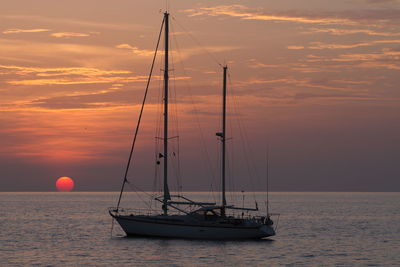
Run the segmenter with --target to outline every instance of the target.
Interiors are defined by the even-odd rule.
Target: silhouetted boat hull
[[[150,216],[132,215],[128,216],[111,214],[118,222],[124,231],[129,236],[143,236],[166,237],[197,239],[219,240],[246,239],[258,239],[275,235],[275,231],[271,226],[257,222],[251,219],[227,219],[212,221],[205,221],[187,220],[188,215],[166,216],[160,215]]]

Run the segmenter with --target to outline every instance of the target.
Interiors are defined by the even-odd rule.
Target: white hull
[[[116,216],[114,217],[128,236],[145,236],[178,238],[199,239],[230,240],[239,239],[259,239],[261,238],[275,235],[274,229],[270,226],[262,224],[244,225],[234,225],[230,224],[224,225],[218,225],[217,223],[207,222],[174,222],[171,220],[156,219],[142,216]]]

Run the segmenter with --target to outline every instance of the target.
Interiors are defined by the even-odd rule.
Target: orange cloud
[[[311,31],[309,32],[316,33],[329,33],[335,35],[345,35],[356,34],[360,34],[360,33],[372,36],[378,36],[393,37],[400,36],[400,33],[396,32],[392,32],[386,31],[386,32],[370,30],[371,29],[355,29],[335,28],[313,28],[309,30]]]
[[[287,49],[292,50],[301,50],[305,48],[304,46],[297,46],[293,45],[291,46],[287,46]]]
[[[248,63],[248,67],[253,68],[277,68],[282,66],[275,64],[266,64],[261,62],[256,59],[250,59],[246,62]]]
[[[318,50],[325,49],[348,49],[366,46],[370,46],[374,44],[374,42],[369,43],[367,42],[363,42],[351,44],[326,44],[319,42],[314,42],[307,48],[312,49],[320,49]]]
[[[154,55],[154,51],[148,50],[142,50],[135,46],[132,46],[128,44],[120,44],[115,47],[117,48],[123,49],[127,49],[129,50],[133,53],[137,55],[144,56],[150,56]]]
[[[400,69],[400,65],[398,61],[400,57],[400,51],[385,48],[381,50],[383,51],[372,53],[349,53],[341,54],[335,57],[318,56],[314,55],[308,55],[305,62],[313,64],[316,63],[320,69],[335,69],[339,71],[346,68],[350,68],[354,70],[355,67],[362,68],[372,68],[383,69],[398,70]]]
[[[88,37],[91,35],[89,34],[83,33],[67,32],[58,32],[56,33],[52,33],[51,36],[58,38],[62,38],[79,37]]]
[[[364,42],[359,42],[351,44],[330,44],[319,42],[313,42],[306,48],[311,49],[317,50],[328,49],[350,49],[354,48],[371,46],[383,44],[399,44],[400,40],[374,40],[376,41]],[[306,47],[300,46],[289,46],[286,48],[291,49],[303,49]]]
[[[44,66],[42,65],[61,66],[101,66],[104,68],[114,68],[121,65],[121,62],[129,62],[126,52],[111,46],[100,44],[102,43],[86,44],[80,44],[68,42],[44,42],[10,39],[0,39],[0,57],[2,60],[2,64],[17,65]],[[136,60],[135,64],[148,64],[147,62]],[[133,53],[132,58],[135,56]]]
[[[115,24],[108,22],[101,22],[104,20],[96,20],[98,21],[80,19],[76,17],[72,18],[63,18],[52,16],[23,15],[0,15],[1,19],[2,18],[13,20],[23,21],[31,23],[33,22],[43,24],[56,24],[77,26],[81,27],[96,28],[108,29],[117,30],[131,30],[136,28],[147,29],[151,29],[151,27],[141,24],[137,25],[133,24]]]
[[[3,31],[3,34],[9,34],[26,33],[33,33],[46,32],[51,31],[48,29],[9,29],[5,31]]]
[[[137,77],[126,78],[118,77],[102,77],[94,79],[90,77],[74,78],[70,78],[48,79],[39,79],[23,80],[19,80],[9,81],[8,84],[19,85],[29,85],[33,86],[42,85],[66,85],[89,84],[100,84],[104,83],[125,82],[140,82],[145,81],[146,77],[144,76],[139,76]]]
[[[133,75],[132,72],[123,70],[103,70],[95,68],[76,67],[66,68],[41,68],[17,66],[0,65],[0,69],[5,69],[12,73],[23,76],[29,75],[33,75],[33,78],[29,79],[24,79],[20,77],[19,78],[7,81],[8,84],[19,85],[63,85],[86,84],[117,83],[130,83],[143,82],[147,80],[148,76],[144,75]],[[175,76],[174,80],[186,80],[192,78],[188,76]],[[153,79],[161,79],[161,77],[154,74]],[[40,77],[39,79],[35,77]]]
[[[35,67],[31,67],[11,65],[0,65],[0,68],[5,69],[16,71],[19,74],[29,74],[31,73],[36,74],[39,76],[43,76],[66,75],[88,75],[99,76],[103,75],[122,74],[130,74],[130,71],[122,70],[101,70],[96,68],[82,67],[69,67],[53,68]]]
[[[217,16],[224,15],[238,18],[248,20],[275,21],[295,22],[299,23],[316,24],[341,24],[352,25],[356,23],[350,19],[344,18],[331,17],[315,16],[296,16],[292,15],[268,14],[259,9],[254,9],[241,5],[221,5],[213,7],[201,8],[197,9],[199,10],[190,9],[184,11],[190,15],[188,16],[202,16],[200,15]]]
[[[127,82],[137,82],[144,81],[148,76],[126,76],[133,73],[129,71],[121,70],[101,70],[96,68],[80,67],[50,68],[29,67],[8,65],[0,65],[0,68],[12,73],[22,76],[31,75],[35,78],[29,79],[24,79],[20,77],[14,80],[9,80],[7,83],[15,85],[48,85],[63,84],[67,85],[76,84],[91,84],[104,83]],[[48,77],[55,77],[58,76],[58,78],[45,78]],[[41,77],[39,79],[35,77]]]

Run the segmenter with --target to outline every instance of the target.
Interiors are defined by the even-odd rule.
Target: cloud
[[[315,33],[327,33],[340,36],[341,35],[360,34],[364,34],[372,36],[378,36],[393,37],[400,36],[400,33],[396,31],[397,32],[393,32],[387,31],[385,32],[372,30],[368,29],[355,29],[335,28],[312,28],[311,27],[310,32]]]
[[[242,5],[222,5],[218,6],[205,8],[199,8],[198,10],[190,9],[184,11],[190,15],[188,16],[219,16],[224,15],[238,18],[246,20],[274,21],[306,23],[329,24],[352,24],[351,20],[344,18],[327,17],[319,16],[312,16],[304,14],[293,15],[289,14],[277,14],[264,12],[263,10],[250,8]]]
[[[99,77],[95,78],[91,77],[67,78],[49,79],[37,79],[17,80],[7,82],[13,85],[25,85],[29,86],[50,85],[67,85],[90,84],[100,84],[105,83],[126,82],[124,83],[133,82],[142,82],[146,80],[146,76],[140,76],[138,77],[128,77],[130,78],[122,77]]]
[[[400,3],[400,1],[398,0],[366,0],[364,1],[368,3],[369,4],[377,5],[390,4],[396,4]]]
[[[95,110],[104,109],[120,108],[122,106],[128,106],[130,103],[126,99],[125,103],[119,99],[115,102],[110,101],[110,95],[107,96],[108,92],[103,93],[72,96],[63,96],[48,98],[42,98],[31,101],[30,103],[25,106],[30,107],[37,107],[45,109],[56,110],[79,109],[91,109]]]
[[[39,76],[59,76],[70,75],[93,76],[100,76],[120,74],[131,74],[131,71],[121,70],[102,70],[97,68],[83,67],[62,67],[56,68],[34,67],[19,66],[9,65],[0,65],[0,69],[8,70],[20,75],[33,74]]]
[[[287,49],[292,50],[301,50],[305,48],[306,47],[302,46],[290,45],[292,46],[287,46]]]
[[[78,37],[86,37],[90,36],[94,34],[100,34],[97,32],[84,33],[70,32],[54,32],[56,33],[51,33],[50,35],[57,38],[61,38]],[[34,33],[49,32],[52,30],[48,29],[43,29],[39,28],[37,29],[10,29],[3,31],[3,34],[9,34],[28,33]]]
[[[349,44],[331,44],[319,42],[312,42],[308,47],[300,46],[294,46],[296,45],[291,46],[287,46],[288,49],[306,49],[304,48],[316,50],[331,49],[351,49],[361,47],[373,46],[377,45],[388,44],[400,44],[400,40],[394,40],[378,40],[367,42],[360,42]]]
[[[40,29],[10,29],[3,31],[3,34],[10,34],[27,33],[33,33],[48,32],[52,30],[46,29],[42,29],[38,28]]]
[[[196,55],[205,54],[210,52],[215,53],[233,50],[240,49],[243,47],[235,46],[205,46],[200,49],[197,47],[191,47],[184,49],[179,50],[174,50],[170,51],[170,53],[175,55],[181,60],[187,59],[189,57]],[[152,56],[154,55],[154,51],[145,49],[139,49],[138,47],[129,45],[130,44],[120,44],[115,47],[117,48],[130,50],[133,54],[143,56]],[[159,51],[159,54],[163,53],[163,51]]]
[[[32,73],[41,76],[67,75],[82,75],[99,76],[103,75],[122,74],[130,74],[130,71],[122,70],[103,70],[95,68],[83,67],[65,67],[55,68],[33,67],[18,66],[10,65],[0,65],[0,69],[6,69],[14,71],[19,74],[23,75]]]
[[[146,80],[148,76],[133,76],[132,72],[124,70],[104,70],[96,68],[82,67],[73,67],[51,68],[31,67],[8,65],[0,65],[0,71],[4,74],[14,74],[18,77],[7,81],[8,84],[17,85],[28,85],[32,86],[45,85],[65,85],[88,84],[117,83],[141,82]]]
[[[45,65],[56,66],[101,66],[104,68],[112,69],[122,65],[121,62],[127,62],[127,53],[112,46],[101,44],[97,42],[95,44],[91,39],[91,43],[82,44],[67,42],[56,42],[50,41],[46,42],[42,41],[22,40],[0,38],[0,57],[3,65],[47,66]],[[138,59],[136,64],[143,64],[148,63]],[[65,40],[63,37],[61,40]]]
[[[154,51],[148,50],[142,50],[135,46],[132,46],[128,44],[120,44],[115,47],[117,48],[123,49],[127,49],[129,50],[133,53],[137,55],[144,56],[150,56],[154,55]]]
[[[372,43],[363,43],[363,42],[351,44],[327,44],[319,42],[315,42],[310,44],[312,45],[307,48],[316,50],[317,48],[318,50],[325,49],[348,49],[366,46],[370,46],[374,44]]]
[[[13,14],[9,15],[0,15],[0,18],[15,20],[26,21],[30,23],[35,22],[50,24],[56,23],[57,24],[78,26],[80,27],[95,28],[110,29],[117,30],[148,29],[152,29],[149,26],[141,24],[115,24],[108,22],[104,22],[76,19],[78,18],[62,18],[41,16],[31,15],[18,15]]]
[[[243,5],[218,5],[220,6],[197,8],[199,9],[188,9],[183,11],[190,16],[226,16],[238,18],[244,20],[250,20],[284,22],[290,22],[310,24],[329,25],[333,24],[342,25],[359,25],[363,21],[383,22],[389,20],[399,20],[400,16],[400,9],[393,9],[371,10],[367,9],[361,10],[348,10],[332,12],[330,11],[306,11],[295,10],[280,12],[276,12],[266,11],[263,9],[250,8]]]
[[[398,62],[400,58],[400,52],[393,49],[384,48],[381,52],[367,53],[347,53],[341,54],[335,57],[328,57],[322,56],[308,55],[305,62],[313,64],[318,64],[320,69],[333,69],[342,70],[350,67],[353,71],[355,67],[362,68],[374,68],[379,69],[400,70],[400,65]]]
[[[314,98],[322,98],[339,99],[343,100],[344,99],[355,99],[353,98],[360,99],[371,99],[371,96],[366,95],[362,94],[346,93],[307,93],[303,92],[301,93],[295,93],[293,96],[294,99],[300,100]]]
[[[52,33],[51,36],[58,38],[62,38],[79,37],[88,37],[91,35],[89,34],[83,33],[67,32],[55,32],[57,33]]]
[[[261,62],[256,59],[250,59],[246,61],[248,62],[247,63],[248,67],[253,68],[276,68],[281,67],[280,65],[272,64],[266,64]]]

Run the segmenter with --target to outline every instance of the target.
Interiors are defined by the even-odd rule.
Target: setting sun
[[[71,192],[74,187],[74,180],[69,177],[61,177],[57,179],[56,183],[56,187],[58,191],[63,192]]]

